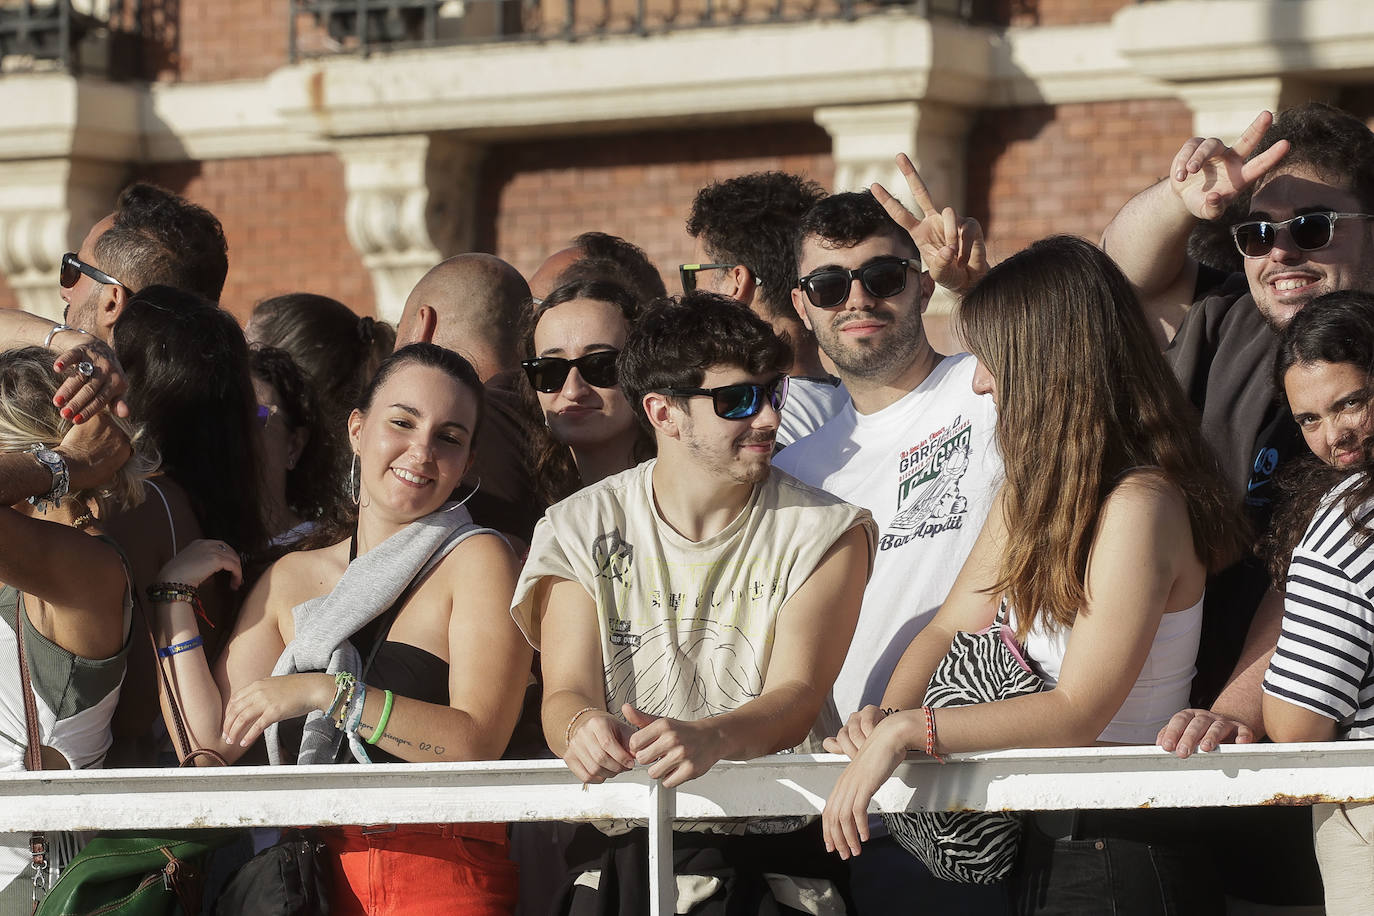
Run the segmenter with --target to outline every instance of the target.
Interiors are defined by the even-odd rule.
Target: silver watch
[[[68,493],[70,480],[66,461],[58,452],[39,446],[34,446],[28,450],[44,466],[52,473],[52,487],[46,494],[29,497],[28,501],[41,512],[45,512],[49,508],[55,508]]]

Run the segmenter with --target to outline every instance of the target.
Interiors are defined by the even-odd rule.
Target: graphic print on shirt
[[[632,545],[625,541],[620,531],[616,529],[595,538],[592,547],[592,553],[598,576],[628,586],[627,578],[633,558],[634,549]]]
[[[663,621],[633,636],[629,620],[611,620],[611,641],[617,648],[605,667],[607,697],[623,697],[648,714],[695,720],[734,710],[761,693],[763,678],[755,648],[742,629],[706,617]]]
[[[972,422],[959,416],[949,425],[933,432],[922,442],[903,451],[900,458],[898,481],[897,512],[889,524],[890,528],[906,534],[885,534],[880,540],[880,550],[893,549],[918,538],[930,538],[945,531],[962,529],[969,503],[960,490],[960,484],[971,463],[972,439]]]

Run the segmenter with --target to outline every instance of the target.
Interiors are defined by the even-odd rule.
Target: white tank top
[[[1141,745],[1154,744],[1159,731],[1175,713],[1189,706],[1191,683],[1194,675],[1203,617],[1203,598],[1192,607],[1163,615],[1141,672],[1122,706],[1099,736],[1098,741],[1122,744]],[[1028,636],[1024,648],[1029,659],[1045,680],[1048,687],[1054,687],[1058,682],[1071,628],[1056,628],[1048,631],[1038,624]]]

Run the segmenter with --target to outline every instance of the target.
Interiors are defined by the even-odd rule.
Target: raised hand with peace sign
[[[1200,219],[1211,220],[1221,217],[1232,200],[1282,159],[1289,149],[1288,140],[1280,140],[1258,155],[1249,159],[1273,121],[1273,114],[1263,110],[1251,123],[1234,145],[1227,147],[1220,139],[1195,137],[1186,141],[1174,158],[1170,173],[1170,187],[1192,215]]]
[[[923,265],[937,285],[960,295],[985,275],[989,267],[981,225],[971,217],[960,218],[952,207],[939,208],[934,202],[927,187],[908,156],[902,153],[895,159],[918,208],[922,211],[920,217],[913,213],[879,183],[871,184],[871,192],[892,218],[908,232],[920,251]]]

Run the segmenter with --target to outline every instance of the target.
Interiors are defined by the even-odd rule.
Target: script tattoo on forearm
[[[400,745],[411,746],[413,743],[391,733],[383,732],[383,739],[389,739]]]
[[[427,742],[421,741],[419,744],[419,750],[424,751],[431,751],[437,756],[442,756],[445,752],[445,746],[437,746]]]

